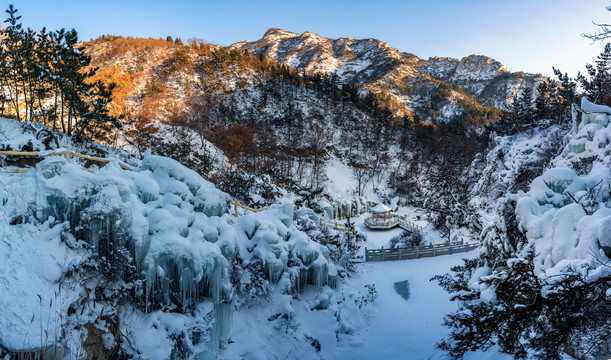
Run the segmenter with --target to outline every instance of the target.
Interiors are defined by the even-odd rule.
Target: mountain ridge
[[[309,74],[318,72],[337,75],[340,83],[356,85],[374,85],[369,88],[374,91],[379,91],[379,87],[372,83],[382,80],[392,83],[391,88],[397,90],[409,83],[415,83],[426,79],[425,74],[436,80],[461,87],[468,94],[484,105],[507,110],[514,99],[527,87],[533,92],[541,81],[547,81],[544,75],[521,72],[510,72],[498,61],[488,56],[471,54],[460,59],[434,56],[426,60],[408,52],[402,52],[383,41],[372,38],[362,39],[355,39],[343,37],[335,39],[324,37],[309,31],[299,34],[275,27],[267,30],[259,40],[238,42],[230,45],[229,49],[247,50],[255,55],[264,54],[284,65],[290,66]],[[396,100],[409,108],[410,100],[395,94],[401,91],[394,91]]]

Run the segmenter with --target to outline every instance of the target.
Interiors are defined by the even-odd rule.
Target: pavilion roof
[[[371,210],[372,212],[379,213],[384,213],[392,210],[392,209],[381,203],[372,208]]]

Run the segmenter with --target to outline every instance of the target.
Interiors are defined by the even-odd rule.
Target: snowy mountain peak
[[[457,85],[464,89],[468,94],[476,98],[481,103],[503,109],[508,108],[514,97],[526,87],[530,88],[533,92],[538,84],[546,78],[542,75],[519,72],[511,73],[498,61],[487,56],[473,54],[459,59],[447,57],[432,57],[425,61],[423,60],[417,62],[416,67],[436,79],[442,81]]]
[[[434,77],[440,80],[455,83],[461,80],[466,81],[472,81],[491,80],[497,76],[508,72],[499,61],[486,56],[472,54],[459,60],[454,58],[446,57],[432,57],[420,64],[419,68]]]
[[[290,32],[281,28],[276,27],[272,27],[265,32],[262,39],[273,39],[291,37],[298,36],[298,34]]]
[[[308,74],[321,73],[337,75],[338,80],[343,84],[363,85],[376,93],[385,92],[400,109],[399,114],[415,110],[414,103],[425,103],[424,99],[415,99],[413,95],[402,94],[406,88],[412,86],[429,88],[438,86],[439,81],[462,87],[466,93],[485,105],[501,108],[506,108],[523,87],[534,88],[543,77],[539,75],[520,73],[509,73],[498,60],[482,55],[469,55],[459,60],[447,57],[434,57],[423,60],[412,54],[402,53],[385,42],[373,38],[363,39],[342,38],[334,39],[324,37],[309,31],[299,34],[276,28],[270,28],[260,40],[242,42],[231,45],[231,49],[247,50],[255,55],[263,54],[281,63],[295,68]],[[453,94],[453,97],[466,95]],[[435,81],[431,83],[431,76]]]
[[[501,73],[507,72],[501,63],[496,60],[486,56],[472,54],[468,56],[461,59],[458,64],[457,68],[457,72],[467,72],[480,75],[480,78],[490,78],[495,76]]]

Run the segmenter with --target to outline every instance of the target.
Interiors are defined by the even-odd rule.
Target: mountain
[[[432,57],[425,61],[419,61],[417,67],[428,74],[437,79],[448,83],[458,85],[481,103],[498,108],[507,108],[524,87],[530,88],[534,92],[538,84],[546,79],[543,75],[520,72],[513,73],[506,70],[501,63],[487,56],[475,55],[470,55],[459,60],[446,57]]]
[[[525,88],[535,89],[539,82],[547,80],[541,75],[508,72],[498,61],[485,56],[471,55],[461,59],[433,57],[425,61],[410,53],[401,52],[382,41],[374,39],[328,38],[309,32],[298,34],[277,28],[270,28],[260,40],[239,42],[227,47],[198,43],[186,45],[176,42],[157,39],[140,39],[106,36],[85,43],[86,53],[92,57],[92,66],[98,67],[102,81],[118,83],[115,100],[119,107],[132,108],[145,108],[163,121],[172,115],[165,107],[169,104],[192,107],[193,103],[202,103],[200,98],[212,94],[227,107],[240,108],[243,113],[252,113],[261,107],[261,97],[250,91],[259,84],[270,84],[270,80],[286,80],[280,72],[269,73],[269,66],[286,66],[293,72],[310,76],[328,76],[332,86],[354,86],[360,95],[374,94],[377,103],[390,110],[397,117],[417,117],[428,122],[447,121],[458,119],[480,126],[499,117],[499,109],[507,109],[518,94]],[[321,102],[328,94],[318,94]],[[294,81],[298,87],[304,84]],[[274,93],[283,93],[275,88]]]
[[[364,85],[373,91],[387,94],[410,110],[416,110],[426,98],[425,94],[433,88],[438,88],[441,82],[452,85],[457,85],[469,96],[474,98],[483,105],[506,109],[516,95],[526,87],[534,91],[538,83],[545,80],[544,76],[519,72],[515,73],[508,72],[498,61],[485,56],[473,55],[460,59],[434,57],[424,61],[411,53],[403,53],[384,42],[374,39],[365,39],[357,40],[349,38],[330,39],[310,32],[298,34],[277,28],[270,28],[260,40],[239,42],[230,46],[230,49],[246,50],[255,55],[263,54],[285,65],[293,67],[308,74],[321,73],[336,75],[339,82],[343,84]],[[466,99],[465,94],[454,89],[451,96]]]
[[[200,43],[187,44],[159,39],[140,39],[105,36],[85,44],[85,52],[92,57],[92,66],[98,67],[101,80],[119,83],[114,95],[116,105],[131,118],[142,118],[187,126],[191,134],[173,132],[160,138],[172,144],[152,144],[150,139],[146,141],[155,153],[175,158],[184,164],[193,163],[191,154],[201,150],[205,140],[213,144],[227,156],[220,161],[254,175],[274,174],[275,181],[290,181],[301,187],[319,189],[328,177],[326,165],[336,159],[346,166],[359,170],[362,175],[354,191],[360,194],[365,185],[388,171],[394,189],[410,196],[412,202],[426,202],[428,207],[442,208],[445,202],[439,196],[453,187],[459,174],[487,144],[483,131],[472,137],[456,127],[481,129],[501,116],[500,109],[482,104],[476,97],[493,94],[498,103],[510,102],[512,94],[527,86],[535,86],[536,81],[513,81],[522,75],[509,73],[497,62],[489,58],[472,56],[459,61],[447,58],[423,60],[412,54],[402,52],[379,40],[329,39],[310,32],[297,34],[273,27],[259,41],[242,42],[226,47]],[[219,180],[204,160],[199,159],[201,175]]]
[[[384,76],[402,64],[402,57],[399,51],[391,47],[386,43],[373,39],[354,40],[350,38],[331,39],[320,36],[311,32],[305,32],[301,34],[295,34],[279,28],[271,28],[264,34],[262,39],[252,42],[245,41],[231,45],[230,49],[247,50],[254,55],[263,54],[279,62],[310,74],[317,73],[330,73],[338,76],[340,82],[346,84],[362,84],[372,82]]]

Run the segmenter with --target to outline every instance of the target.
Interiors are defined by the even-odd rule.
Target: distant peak
[[[307,31],[301,34],[302,37],[308,37],[313,36],[318,37],[318,35],[310,31]]]
[[[502,64],[498,61],[488,56],[482,55],[471,54],[461,59],[459,62],[465,66],[477,66],[481,68],[495,68],[499,72],[505,72],[507,71]]]
[[[439,62],[443,61],[452,62],[457,62],[460,60],[450,57],[446,57],[432,56],[434,57],[429,57],[428,61],[431,62]]]
[[[291,37],[298,36],[298,34],[293,33],[277,27],[273,27],[269,29],[264,33],[263,38],[268,38],[287,37]]]

